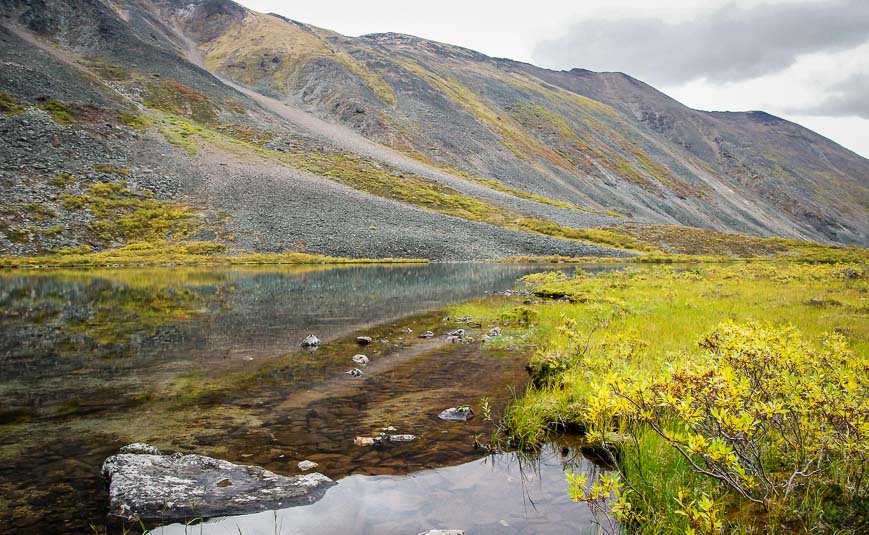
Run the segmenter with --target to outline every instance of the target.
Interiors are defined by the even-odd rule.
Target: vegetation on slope
[[[631,532],[697,533],[822,530],[857,533],[865,529],[869,488],[864,476],[869,452],[869,324],[864,296],[869,289],[865,264],[806,264],[765,262],[699,266],[688,269],[655,266],[589,275],[579,270],[572,278],[560,273],[530,275],[524,280],[538,297],[558,299],[524,306],[489,300],[458,307],[456,315],[468,314],[487,325],[501,324],[510,341],[534,348],[530,363],[534,384],[508,408],[497,440],[525,446],[539,445],[553,433],[566,429],[583,431],[589,449],[613,464],[616,470],[589,483],[583,475],[570,476],[570,494],[589,505],[606,527],[609,519]]]
[[[175,241],[138,242],[100,251],[93,251],[87,246],[57,250],[47,255],[26,257],[14,256],[0,256],[0,268],[55,267],[122,266],[180,265],[303,264],[356,264],[379,263],[426,263],[427,259],[391,258],[372,259],[368,258],[341,258],[298,252],[276,253],[261,253],[232,249],[222,243],[206,241]]]

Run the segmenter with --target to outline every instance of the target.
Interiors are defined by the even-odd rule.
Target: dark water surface
[[[105,530],[106,490],[98,470],[104,458],[126,443],[145,441],[169,451],[194,452],[261,466],[280,474],[300,473],[295,463],[307,458],[320,464],[317,470],[340,482],[319,504],[275,513],[215,521],[186,530],[191,533],[239,533],[274,533],[278,523],[284,533],[405,533],[435,527],[465,527],[471,533],[558,533],[567,526],[588,525],[585,508],[567,501],[562,465],[588,468],[570,449],[555,448],[521,471],[514,453],[484,459],[473,447],[473,436],[492,430],[480,417],[466,424],[441,422],[436,416],[441,409],[466,403],[476,407],[485,395],[498,410],[528,379],[523,369],[527,356],[517,351],[480,350],[480,344],[448,345],[440,337],[420,341],[415,334],[430,329],[439,334],[455,326],[443,320],[445,306],[514,286],[518,276],[552,267],[485,264],[437,264],[410,266],[134,269],[5,273],[0,276],[0,533],[85,533]],[[375,448],[354,446],[355,436],[372,436],[387,425],[418,436],[416,441]],[[363,377],[355,379],[343,373],[354,366],[349,358],[360,351],[372,358]],[[323,348],[311,353],[299,349],[298,342],[310,332],[324,340]],[[371,335],[376,343],[362,350],[354,342],[355,335]],[[184,533],[184,526],[169,526],[155,532]]]

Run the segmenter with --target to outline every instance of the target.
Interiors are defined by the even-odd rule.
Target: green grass
[[[139,132],[143,132],[151,126],[151,122],[144,116],[136,113],[122,112],[117,112],[117,120],[121,123]]]
[[[72,109],[64,103],[57,100],[50,100],[43,104],[42,108],[49,113],[56,122],[60,124],[71,124],[76,122]]]
[[[19,104],[6,92],[0,91],[0,113],[7,115],[15,115],[21,113],[25,110],[25,107]]]
[[[791,334],[786,348],[810,364],[829,332],[844,336],[849,366],[866,366],[869,359],[869,307],[864,303],[869,286],[865,264],[816,264],[776,261],[687,266],[631,266],[624,270],[592,276],[581,272],[573,278],[554,273],[527,276],[526,282],[539,297],[565,300],[544,300],[542,304],[520,307],[527,324],[521,325],[515,320],[516,304],[495,299],[457,307],[451,315],[471,314],[477,321],[509,323],[504,330],[515,337],[527,332],[533,385],[509,407],[502,424],[505,439],[524,446],[538,445],[557,431],[566,429],[602,432],[628,433],[638,440],[620,448],[620,472],[632,488],[632,506],[645,517],[632,531],[669,533],[687,529],[686,517],[677,513],[676,498],[680,487],[696,498],[706,493],[724,512],[728,529],[765,529],[771,525],[800,530],[813,525],[854,533],[854,522],[860,522],[856,504],[865,493],[854,495],[854,459],[831,457],[817,483],[770,504],[770,511],[748,501],[724,485],[694,472],[669,443],[635,416],[600,417],[626,410],[621,404],[617,388],[638,387],[667,376],[671,369],[712,358],[697,342],[719,326],[761,320],[773,334],[793,326],[806,342],[805,350]],[[840,508],[835,526],[821,503],[841,486],[845,493],[837,503]],[[779,447],[771,447],[770,467],[788,460],[774,456]],[[869,452],[869,437],[861,435],[854,440]]]

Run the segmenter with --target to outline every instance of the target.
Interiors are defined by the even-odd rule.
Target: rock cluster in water
[[[244,514],[317,502],[335,482],[319,473],[288,477],[278,475],[257,466],[238,465],[227,461],[200,455],[184,454],[161,455],[147,452],[157,450],[145,444],[135,444],[123,449],[129,453],[121,453],[107,458],[102,467],[102,473],[109,483],[109,515],[129,521],[182,521],[187,519]]]

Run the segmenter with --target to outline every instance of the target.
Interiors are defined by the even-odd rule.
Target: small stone
[[[307,335],[301,343],[301,347],[315,347],[319,346],[321,342],[319,338],[312,334]]]
[[[496,337],[501,335],[502,331],[500,327],[496,327],[489,330],[488,335],[491,337]]]
[[[449,408],[441,412],[438,416],[440,419],[450,421],[467,421],[473,416],[473,412],[470,407],[462,406],[461,407]]]
[[[420,337],[418,338],[430,338],[434,337],[434,333],[431,331],[426,331],[418,336]]]
[[[317,467],[318,463],[313,462],[309,460],[302,460],[304,461],[300,461],[297,465],[299,469],[303,471],[307,471]]]
[[[370,344],[374,341],[371,337],[367,336],[358,336],[360,337],[356,337],[356,342],[358,345],[365,346]]]
[[[354,444],[358,446],[371,446],[381,442],[383,438],[377,437],[355,437]]]
[[[415,440],[416,436],[409,434],[397,434],[389,436],[389,442],[409,442]]]
[[[381,431],[388,432],[394,432],[398,429],[392,426],[387,426],[389,427],[382,428]]]
[[[369,362],[370,361],[368,357],[366,355],[362,354],[357,354],[352,357],[353,362],[362,366],[366,366]]]
[[[348,374],[352,376],[353,377],[360,377],[365,374],[360,370],[358,368],[354,368],[354,369],[347,371],[346,374]]]
[[[464,530],[448,529],[431,529],[433,530],[428,530],[424,532],[419,533],[418,535],[465,535]]]
[[[404,334],[409,334],[413,333],[413,330],[410,328],[405,328],[400,331]]]
[[[449,337],[453,337],[464,338],[467,332],[463,329],[456,329],[456,330],[448,332],[447,335]]]

